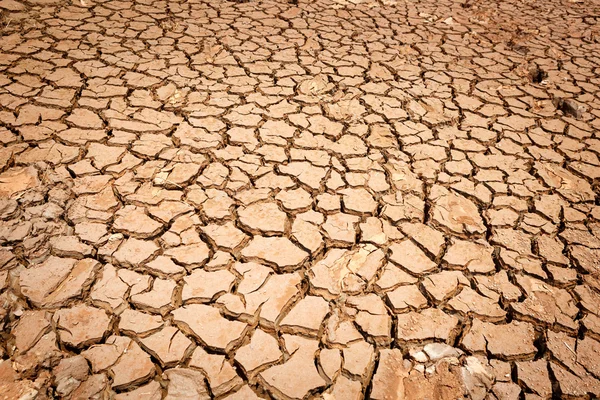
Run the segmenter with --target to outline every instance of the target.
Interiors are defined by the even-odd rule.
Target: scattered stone
[[[79,355],[61,360],[57,367],[52,370],[55,378],[56,387],[56,391],[60,396],[69,396],[73,391],[79,387],[81,383],[87,379],[89,372],[89,367],[84,357],[80,355]]]
[[[585,106],[572,99],[566,99],[558,97],[553,100],[554,106],[555,104],[556,109],[562,111],[566,115],[573,117],[577,119],[581,119],[583,114],[585,111]]]

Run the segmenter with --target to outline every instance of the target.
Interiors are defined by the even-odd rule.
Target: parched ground
[[[452,400],[461,398],[494,400],[591,399],[600,397],[600,2],[592,0],[398,0],[234,1],[0,0],[0,385],[0,399],[195,399]]]

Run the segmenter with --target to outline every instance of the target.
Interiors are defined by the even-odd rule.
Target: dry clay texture
[[[326,400],[467,399],[490,400],[595,399],[600,394],[600,3],[593,0],[503,1],[442,0],[190,1],[0,0],[0,399],[321,399]]]

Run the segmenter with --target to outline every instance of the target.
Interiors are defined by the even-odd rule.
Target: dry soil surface
[[[0,361],[0,399],[307,399],[340,400],[452,399],[525,400],[599,397],[600,389],[600,3],[592,0],[455,0],[180,1],[0,0]]]

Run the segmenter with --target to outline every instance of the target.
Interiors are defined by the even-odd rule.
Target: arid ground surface
[[[246,1],[0,0],[0,328],[0,399],[249,399],[398,400],[598,398],[600,389],[600,4],[593,1],[352,0]]]

